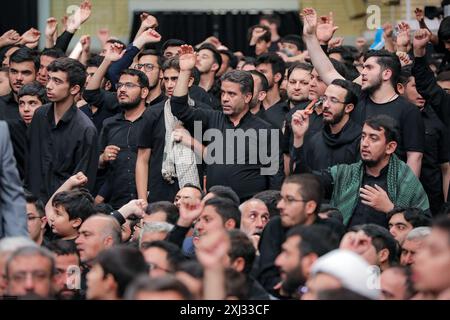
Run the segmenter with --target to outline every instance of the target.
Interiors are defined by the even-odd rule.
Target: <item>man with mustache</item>
[[[29,48],[23,47],[12,54],[10,58],[9,79],[11,90],[9,94],[0,98],[0,120],[16,120],[20,119],[18,94],[20,89],[26,84],[30,83],[36,80],[36,77],[40,67],[39,56]]]

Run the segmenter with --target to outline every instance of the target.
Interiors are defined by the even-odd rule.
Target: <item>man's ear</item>
[[[219,63],[213,63],[211,69],[212,71],[217,72],[220,68],[218,64]]]
[[[345,111],[347,114],[351,113],[354,109],[354,104],[347,104],[345,107]]]
[[[265,91],[260,91],[258,94],[258,101],[260,101],[260,102],[264,101],[267,95],[267,92]]]
[[[148,88],[146,87],[144,88],[142,88],[141,94],[141,98],[144,99],[146,99],[148,96],[150,92]]]
[[[236,221],[233,219],[229,219],[225,222],[225,226],[224,224],[226,230],[231,230],[236,228]]]
[[[276,73],[273,78],[274,82],[274,83],[278,83],[283,79],[283,75],[280,73]]]
[[[393,141],[392,141],[388,143],[386,147],[386,153],[389,155],[393,154],[396,150],[398,145],[397,142]]]
[[[402,95],[403,95],[405,91],[405,86],[403,84],[399,83],[397,83],[397,90],[401,96]]]
[[[75,218],[77,219],[73,219],[71,222],[72,226],[74,229],[78,229],[81,225],[82,224],[82,220],[79,218]]]
[[[74,86],[70,88],[70,94],[74,96],[76,96],[79,92],[80,94],[81,89],[82,88],[78,85],[74,85]]]
[[[45,228],[47,224],[47,217],[45,216],[41,218],[40,217],[41,225],[41,229],[45,229]]]
[[[194,83],[194,79],[195,81],[194,77],[191,76],[189,79],[188,87],[190,88]]]
[[[245,94],[244,99],[245,104],[249,104],[251,101],[253,97],[253,94],[249,92],[250,93]]]
[[[381,264],[387,261],[389,257],[389,250],[386,248],[385,248],[381,250],[377,253],[379,263]]]
[[[308,278],[310,274],[313,264],[315,263],[318,258],[317,254],[313,253],[312,253],[305,255],[301,260],[301,266],[304,274],[302,275],[306,278]]]
[[[393,75],[393,73],[391,69],[384,69],[386,70],[382,71],[381,76],[382,74],[382,79],[386,81],[391,79]]]
[[[311,200],[306,202],[306,213],[309,215],[315,214],[314,213],[317,207],[317,203],[315,201]]]
[[[238,257],[232,262],[231,267],[235,270],[239,272],[243,272],[245,268],[245,261],[243,257]]]
[[[113,246],[114,244],[113,238],[111,236],[107,236],[103,241],[103,242],[105,246],[105,248],[109,248]]]

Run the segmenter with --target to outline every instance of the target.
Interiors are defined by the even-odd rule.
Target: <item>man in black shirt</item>
[[[262,119],[272,124],[276,128],[282,129],[286,114],[289,110],[289,108],[285,101],[281,101],[280,90],[280,85],[283,79],[286,67],[284,62],[281,57],[274,53],[268,53],[260,56],[256,59],[256,70],[262,73],[266,76],[269,86],[266,97],[262,104],[262,108],[258,114]]]
[[[64,52],[62,50],[55,48],[51,49],[46,49],[41,53],[40,58],[40,65],[39,70],[37,76],[37,81],[39,81],[44,87],[47,83],[48,79],[48,73],[47,68],[50,63],[57,59],[65,56]]]
[[[89,119],[74,104],[75,97],[80,91],[85,82],[86,74],[84,66],[77,61],[69,58],[59,58],[48,66],[49,78],[47,85],[47,96],[52,103],[41,107],[36,111],[29,129],[29,151],[27,165],[26,181],[30,191],[45,201],[58,189],[61,184],[71,176],[81,171],[88,177],[88,188],[92,190],[94,185],[98,161],[97,132],[95,127]]]
[[[142,115],[145,110],[145,102],[149,92],[147,75],[138,70],[128,69],[123,71],[118,83],[117,84],[117,93],[119,104],[123,112],[105,120],[103,129],[100,135],[100,142],[101,154],[99,160],[99,167],[108,169],[107,177],[105,182],[99,193],[114,209],[118,209],[130,201],[137,198],[135,178],[135,169],[137,154],[138,141],[140,138],[144,123]]]
[[[440,211],[447,197],[448,189],[450,178],[449,153],[449,145],[447,129],[426,100],[417,92],[415,79],[412,75],[411,66],[402,68],[402,72],[397,86],[399,93],[412,103],[419,109],[425,125],[425,146],[420,179],[427,194],[430,202],[430,209],[434,216],[441,212]]]
[[[417,108],[412,105],[396,93],[396,86],[401,67],[399,59],[396,55],[383,50],[371,50],[364,56],[364,67],[360,76],[354,81],[362,85],[362,94],[352,116],[353,121],[362,124],[367,119],[376,115],[387,115],[395,119],[397,123],[397,129],[400,133],[399,144],[396,152],[399,157],[407,163],[417,177],[419,178],[424,146],[424,130],[423,121]],[[314,66],[325,83],[329,84],[336,79],[343,79],[344,77],[338,73],[333,65],[321,48],[316,32],[322,32],[326,29],[333,29],[332,22],[321,26],[321,31],[317,30],[317,13],[312,9],[304,9],[304,18],[303,38],[309,52],[315,52],[310,56]]]
[[[241,200],[246,200],[258,192],[269,189],[279,189],[283,176],[283,166],[281,152],[277,130],[272,130],[269,124],[250,113],[249,106],[253,92],[253,80],[251,75],[244,71],[233,71],[226,74],[222,77],[222,112],[202,109],[194,109],[188,106],[187,101],[188,84],[192,69],[195,65],[195,55],[191,52],[192,48],[186,46],[180,58],[180,73],[171,102],[173,114],[186,125],[194,127],[194,121],[201,121],[202,128],[214,130],[205,133],[214,134],[214,142],[209,145],[206,160],[208,173],[207,188],[214,185],[223,185],[231,187],[237,193]],[[236,147],[236,138],[243,140]]]
[[[207,92],[209,96],[210,101],[209,105],[215,109],[220,109],[220,101],[217,90],[216,77],[217,72],[220,70],[222,63],[222,58],[219,51],[211,44],[206,43],[201,46],[198,50],[197,61],[196,66],[200,74],[200,78],[199,87],[203,88]]]
[[[39,58],[36,53],[24,46],[12,54],[10,58],[9,79],[11,90],[10,94],[7,95],[0,98],[0,120],[16,120],[20,119],[18,104],[18,98],[17,96],[19,91],[22,86],[36,80],[37,73],[39,69]]]

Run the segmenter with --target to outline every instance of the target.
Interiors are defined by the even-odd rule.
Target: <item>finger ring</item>
[[[111,158],[112,156],[112,154],[108,154],[108,158]]]

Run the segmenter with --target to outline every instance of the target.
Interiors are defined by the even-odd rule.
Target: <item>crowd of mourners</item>
[[[450,17],[441,18],[437,35],[428,29],[421,8],[416,9],[417,24],[383,25],[383,49],[372,50],[368,39],[358,38],[352,46],[336,34],[332,13],[320,17],[312,7],[301,10],[302,34],[279,35],[280,17],[273,15],[261,16],[259,23],[248,30],[248,53],[233,52],[214,35],[197,45],[178,39],[161,39],[156,18],[145,12],[140,15],[140,29],[128,45],[110,35],[108,29],[98,30],[101,52],[91,51],[91,37],[83,34],[72,50],[68,50],[72,38],[92,14],[92,4],[84,0],[75,14],[61,21],[49,17],[42,32],[33,28],[21,35],[12,29],[0,36],[0,292],[1,298],[44,299],[210,300],[345,299],[369,300],[450,299],[450,210],[447,204],[450,181]],[[45,37],[45,49],[38,49],[40,39]]]

